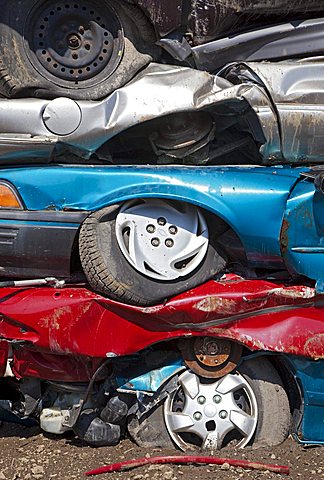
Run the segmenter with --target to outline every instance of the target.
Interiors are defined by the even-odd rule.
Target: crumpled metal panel
[[[283,246],[282,251],[288,269],[293,274],[303,275],[316,281],[316,288],[318,292],[324,293],[324,270],[323,266],[324,250],[324,194],[316,190],[312,182],[305,179],[297,184],[288,200],[281,235],[281,241]]]
[[[169,114],[186,111],[198,111],[202,109],[225,106],[229,114],[243,115],[249,110],[260,114],[260,121],[255,120],[256,140],[264,145],[264,155],[267,156],[267,143],[271,141],[272,149],[279,147],[279,134],[277,120],[272,108],[271,102],[263,88],[248,82],[240,85],[234,85],[222,78],[189,68],[165,65],[152,64],[127,85],[117,90],[104,100],[96,102],[76,101],[80,111],[79,125],[75,128],[75,112],[71,110],[71,119],[69,119],[64,103],[53,100],[52,108],[47,108],[50,104],[49,100],[30,99],[8,100],[0,99],[0,134],[14,134],[23,138],[28,135],[46,138],[46,142],[57,143],[56,153],[60,153],[62,147],[84,158],[89,158],[96,150],[110,139],[129,128],[149,120]],[[70,121],[72,134],[61,135],[46,128],[49,118],[44,122],[43,113],[45,109],[54,115],[58,124],[64,124],[64,130],[69,131]],[[0,149],[0,160],[2,164],[13,161],[13,155],[8,157],[5,150]],[[48,162],[48,155],[44,155],[43,161]]]
[[[236,74],[248,78],[253,78],[269,92],[275,109],[280,130],[281,144],[281,154],[284,161],[296,164],[324,163],[324,62],[322,57],[319,58],[300,61],[291,61],[271,63],[245,63],[239,64],[234,67]],[[268,152],[269,159],[272,154]],[[275,148],[273,153],[276,155]]]
[[[230,275],[217,282],[212,281],[172,299],[161,305],[145,308],[122,304],[96,294],[83,287],[58,289],[43,288],[25,289],[2,288],[0,294],[0,338],[20,343],[25,346],[21,351],[25,356],[25,362],[19,364],[25,374],[33,376],[34,360],[30,361],[30,371],[28,367],[28,351],[58,355],[63,358],[73,356],[80,359],[101,358],[130,355],[158,342],[193,336],[214,336],[237,341],[253,351],[266,351],[292,354],[317,359],[324,359],[324,347],[323,296],[317,296],[314,289],[304,286],[287,286],[260,280],[245,280],[236,276]],[[58,372],[50,373],[48,362],[43,378],[58,378]],[[62,366],[63,379],[68,374]],[[39,367],[36,376],[43,377]],[[59,360],[57,356],[56,366],[58,370]]]
[[[289,356],[289,362],[297,379],[302,391],[303,404],[303,417],[297,433],[297,440],[301,443],[309,445],[316,444],[324,444],[324,361],[313,361],[303,358]]]
[[[189,23],[194,35],[194,40],[197,45],[216,38],[220,38],[228,35],[233,37],[237,32],[256,30],[267,25],[274,25],[285,21],[294,20],[298,20],[295,22],[291,22],[292,25],[300,23],[301,20],[312,17],[316,18],[321,16],[324,9],[322,0],[308,0],[304,2],[300,0],[207,0],[194,0],[192,3],[192,10]],[[228,61],[232,61],[229,57]]]
[[[18,190],[28,210],[80,210],[95,211],[109,205],[139,197],[166,198],[184,201],[197,205],[217,215],[226,221],[238,235],[244,245],[249,262],[254,266],[278,268],[283,266],[279,239],[282,221],[288,197],[302,170],[286,168],[246,167],[204,167],[196,168],[171,166],[167,167],[135,167],[107,166],[100,167],[51,166],[44,168],[40,167],[12,169],[2,169],[2,178],[12,183]]]
[[[189,68],[165,65],[152,64],[127,85],[117,90],[104,100],[96,102],[79,101],[75,102],[69,99],[42,100],[36,99],[0,100],[0,164],[8,164],[30,161],[44,163],[63,152],[69,152],[87,159],[112,138],[132,127],[169,114],[210,110],[221,123],[223,115],[240,118],[244,125],[243,130],[248,131],[258,146],[264,163],[278,164],[287,162],[297,164],[323,163],[324,159],[324,61],[313,61],[308,62],[292,61],[284,63],[248,63],[232,65],[218,74],[231,79],[235,84],[222,77]],[[56,117],[54,124],[60,126],[60,132],[53,130],[50,116]],[[15,149],[13,138],[18,145]],[[76,108],[68,108],[72,103]],[[68,132],[64,136],[61,131]]]
[[[302,58],[322,54],[322,48],[324,36],[324,18],[305,20],[307,12],[303,11],[302,20],[284,23],[285,19],[282,15],[275,23],[273,16],[271,22],[262,22],[267,16],[259,17],[258,28],[256,28],[256,23],[245,29],[241,22],[237,25],[236,32],[228,28],[231,21],[223,22],[224,30],[220,27],[223,32],[222,36],[217,35],[217,39],[192,48],[192,52],[197,68],[213,72],[217,71],[225,65],[233,62],[244,61],[252,62],[257,61],[272,60],[277,61],[297,57]],[[244,18],[249,22],[256,20],[256,16],[251,12]],[[198,29],[207,23],[208,19],[207,14],[204,20],[200,16]],[[241,10],[241,14],[232,19],[233,26],[243,14]],[[269,13],[271,10],[273,1],[269,0]],[[231,0],[224,0],[225,2],[236,3]],[[209,22],[208,28],[212,27]]]
[[[132,371],[131,366],[126,370],[127,374],[127,377],[117,375],[116,381],[120,391],[130,390],[135,391],[156,392],[161,386],[164,383],[177,373],[178,373],[185,369],[184,363],[181,357],[168,364],[156,369],[151,370],[134,377],[134,373]]]
[[[182,17],[182,8],[183,0],[136,0],[133,2],[139,5],[143,10],[149,18],[158,32],[160,36],[165,35],[172,31],[177,29],[181,25]]]

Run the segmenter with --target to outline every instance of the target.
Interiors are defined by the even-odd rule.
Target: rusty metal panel
[[[183,0],[137,0],[137,4],[142,8],[151,21],[155,27],[160,36],[163,36],[176,29],[181,25],[182,7]]]
[[[294,19],[299,20],[314,17],[319,17],[324,11],[324,3],[320,0],[309,0],[305,2],[301,0],[199,0],[192,0],[192,10],[190,18],[190,25],[196,44],[200,44],[205,43],[213,39],[222,37],[239,32],[250,30],[263,26],[268,26]]]
[[[63,363],[65,357],[78,356],[85,358],[105,358],[107,354],[117,356],[130,355],[158,342],[179,338],[197,336],[213,336],[235,340],[253,351],[265,351],[292,354],[317,359],[324,359],[324,343],[323,298],[312,288],[305,286],[287,286],[261,280],[245,280],[232,274],[218,282],[212,281],[172,299],[164,304],[146,308],[121,304],[94,293],[83,287],[58,289],[43,288],[31,289],[1,289],[0,338],[25,342],[25,347],[41,353],[60,355]],[[26,376],[26,364],[20,363],[20,367]],[[70,375],[62,365],[62,376]],[[47,367],[43,377],[50,379]],[[37,376],[41,376],[41,369],[37,367]],[[53,372],[56,380],[59,374]]]

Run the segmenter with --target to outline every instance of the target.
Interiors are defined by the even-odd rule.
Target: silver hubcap
[[[208,230],[206,222],[199,210],[193,206],[185,203],[168,202],[158,199],[142,199],[144,200],[126,202],[122,207],[116,218],[116,237],[120,248],[125,258],[135,269],[149,277],[163,281],[169,281],[188,275],[198,267],[204,258],[208,247]]]
[[[213,383],[206,381],[202,383],[198,376],[187,370],[179,378],[179,388],[171,395],[167,399],[164,406],[164,417],[169,434],[178,447],[185,450],[197,444],[203,449],[220,449],[228,442],[224,440],[237,440],[237,446],[243,447],[248,444],[256,429],[258,413],[256,400],[253,390],[243,376],[237,373],[227,375],[221,379]]]

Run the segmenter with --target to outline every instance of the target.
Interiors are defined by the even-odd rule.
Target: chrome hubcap
[[[207,225],[203,216],[197,208],[188,204],[177,202],[169,202],[158,199],[142,199],[144,200],[125,202],[116,218],[116,235],[119,246],[125,258],[136,270],[149,277],[163,281],[168,281],[183,277],[193,272],[202,263],[207,251],[209,238]]]
[[[244,447],[251,439],[256,429],[258,413],[256,398],[252,389],[246,380],[239,373],[229,374],[216,382],[202,381],[199,377],[190,371],[186,371],[179,378],[179,388],[171,395],[167,399],[164,406],[164,417],[169,434],[177,446],[183,450],[197,445],[204,449],[219,449],[232,439],[237,440],[237,446]]]

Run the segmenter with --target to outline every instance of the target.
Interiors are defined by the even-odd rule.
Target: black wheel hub
[[[94,0],[76,2],[48,1],[39,2],[37,7],[32,11],[28,20],[25,37],[37,58],[31,59],[37,69],[37,61],[48,72],[64,81],[76,83],[96,77],[104,69],[109,66],[107,76],[113,72],[121,59],[123,48],[123,41],[122,28],[116,13],[105,3]]]

